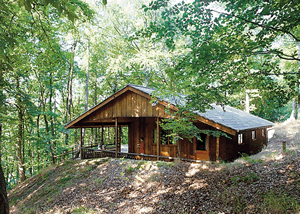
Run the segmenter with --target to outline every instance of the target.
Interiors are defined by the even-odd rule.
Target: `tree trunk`
[[[85,111],[89,110],[88,109],[88,104],[89,88],[89,45],[88,43],[87,50],[87,56],[88,54],[87,61],[86,76],[86,89],[85,98],[86,96],[85,105]]]
[[[87,51],[87,60],[86,75],[86,88],[85,99],[86,97],[85,102],[85,111],[89,110],[88,109],[88,105],[89,89],[89,42],[88,40]],[[84,143],[85,132],[85,128],[83,128],[83,132],[82,137]]]
[[[245,111],[248,113],[250,113],[250,99],[249,94],[250,93],[246,92],[246,98],[245,107]]]
[[[9,204],[7,196],[6,185],[4,176],[1,164],[1,161],[0,164],[0,213],[3,214],[8,214],[9,212]]]
[[[18,134],[16,148],[17,146],[17,153],[18,163],[20,178],[21,181],[23,181],[26,179],[25,172],[25,168],[23,160],[23,149],[22,149],[24,145],[22,145],[23,141],[23,114],[22,110],[20,106],[18,106]],[[20,101],[18,97],[18,104]]]
[[[17,96],[17,104],[16,104],[18,115],[18,134],[16,142],[17,151],[18,165],[19,170],[20,180],[23,181],[26,179],[25,173],[25,169],[23,155],[23,146],[25,146],[21,144],[23,144],[23,130],[24,118],[22,106],[21,101],[21,96],[19,93]],[[16,84],[18,90],[20,88],[19,77],[16,78]]]
[[[55,107],[55,103],[54,105],[52,104],[53,102],[52,100],[54,95],[53,90],[53,76],[51,71],[50,73],[49,81],[50,85],[50,90],[49,103],[50,121],[50,133],[48,131],[49,135],[51,133],[52,139],[53,139],[57,138],[54,136],[56,136],[54,123],[54,119],[53,115],[56,113],[54,111]],[[51,142],[52,152],[55,147],[56,147],[56,142],[55,140],[51,140]],[[52,154],[52,162],[55,163],[53,151]]]
[[[297,117],[299,121],[300,119],[300,60],[298,63],[298,69],[297,82],[298,98],[298,113]],[[300,42],[298,42],[298,59],[300,59]]]
[[[48,144],[49,148],[51,157],[52,163],[55,163],[54,154],[51,141],[49,140],[47,140],[49,145]],[[44,114],[44,119],[46,128],[46,132],[48,135],[49,131],[49,127],[47,118],[46,114]]]
[[[73,58],[70,64],[69,73],[68,77],[69,76],[67,84],[67,89],[66,106],[65,119],[65,123],[68,123],[71,119],[71,115],[72,97],[72,91],[73,73],[74,65],[75,51],[77,44],[77,40],[73,45],[71,49],[71,53],[73,54]],[[68,145],[69,132],[67,131],[66,130],[65,137],[65,144]]]
[[[296,120],[296,99],[294,96],[293,101],[292,108],[292,112],[290,118],[290,120]]]

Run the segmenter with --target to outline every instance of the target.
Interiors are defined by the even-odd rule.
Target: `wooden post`
[[[80,131],[80,148],[79,146],[80,154],[80,158],[83,159],[83,153],[82,149],[83,145],[83,130],[81,126]]]
[[[209,139],[210,135],[207,134],[206,141],[207,151],[209,159],[210,161],[209,148]]]
[[[219,161],[219,141],[220,137],[217,137],[216,144],[216,161]]]
[[[283,152],[285,153],[286,151],[286,142],[284,140],[282,143]]]
[[[157,161],[159,161],[160,149],[160,136],[159,123],[159,119],[157,116]]]
[[[121,138],[122,132],[121,125],[119,125],[119,129],[118,136],[119,136],[118,143],[118,152],[121,152]]]
[[[104,128],[102,123],[101,139],[100,147],[102,151],[103,147],[104,139],[103,141],[104,134]]]
[[[116,145],[115,152],[115,158],[119,157],[118,156],[118,120],[119,119],[115,118],[115,147]]]

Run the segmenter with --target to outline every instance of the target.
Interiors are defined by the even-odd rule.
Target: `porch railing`
[[[89,148],[82,148],[83,154],[83,158],[86,159],[97,158],[110,157],[115,158],[115,151],[102,150],[98,150]],[[140,160],[147,160],[152,161],[157,160],[157,156],[155,155],[142,154],[132,153],[128,153],[118,152],[117,155],[118,158],[122,158]],[[159,156],[159,160],[167,161],[171,161],[179,158],[163,156]]]

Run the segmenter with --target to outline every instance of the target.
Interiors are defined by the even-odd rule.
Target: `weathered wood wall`
[[[169,117],[165,110],[165,106],[159,103],[153,106],[150,102],[150,98],[147,98],[143,96],[130,91],[128,91],[116,98],[85,118],[83,122],[94,122],[101,121],[106,118],[125,117],[157,117],[164,118]],[[175,111],[171,110],[171,114]]]
[[[253,140],[252,137],[252,130],[241,132],[242,135],[243,133],[243,144],[239,145],[238,146],[238,151],[241,155],[241,153],[249,154],[247,155],[255,154],[259,152],[266,146],[267,146],[267,132],[266,128],[262,128],[260,129],[256,129],[256,139]],[[263,137],[262,133],[262,131],[263,129],[265,134]]]

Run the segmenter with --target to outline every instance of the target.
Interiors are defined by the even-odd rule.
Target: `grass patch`
[[[133,173],[135,171],[135,167],[132,166],[132,164],[130,164],[126,167],[124,167],[125,172],[128,173]]]
[[[138,169],[138,170],[142,168],[147,162],[145,161],[139,161],[137,166],[136,169]]]
[[[259,159],[251,159],[250,163],[254,164],[259,163],[263,163],[263,160]]]
[[[250,161],[250,156],[248,154],[244,153],[242,153],[241,156],[245,161]]]
[[[284,193],[275,193],[274,191],[270,191],[269,193],[262,195],[263,205],[262,203],[262,208],[264,212],[271,213],[295,213],[300,210],[299,209],[300,207],[296,199],[292,198],[293,197],[288,196]]]
[[[249,175],[242,177],[241,180],[245,182],[253,182],[259,180],[259,176],[257,174],[253,173],[249,173]]]
[[[170,168],[176,165],[176,163],[175,162],[171,162],[157,161],[156,163],[159,168],[164,167],[169,167]]]
[[[68,175],[66,176],[61,179],[60,180],[61,183],[65,183],[73,178],[71,175]]]
[[[234,185],[236,185],[240,182],[254,182],[259,180],[259,176],[257,174],[253,173],[249,173],[249,174],[243,177],[241,177],[237,175],[231,178],[231,180]]]
[[[97,213],[95,211],[91,210],[87,209],[89,208],[83,207],[78,207],[74,209],[73,208],[72,214],[92,214]]]

